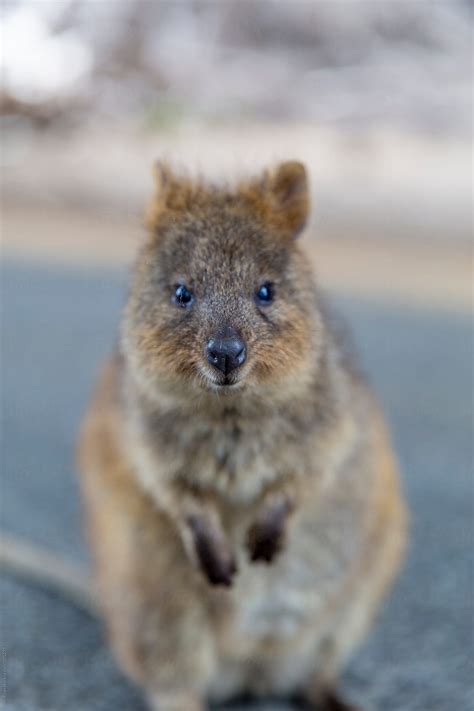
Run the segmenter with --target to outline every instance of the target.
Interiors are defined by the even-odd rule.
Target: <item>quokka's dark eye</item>
[[[273,301],[274,297],[274,289],[273,285],[269,282],[264,282],[260,287],[256,293],[256,298],[259,303],[263,305],[269,304]]]
[[[183,285],[176,285],[174,295],[174,301],[178,306],[183,307],[187,307],[191,305],[194,299],[192,292]]]

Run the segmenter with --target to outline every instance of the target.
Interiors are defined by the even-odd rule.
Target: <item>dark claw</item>
[[[225,561],[217,559],[217,558],[205,564],[201,563],[203,569],[209,581],[212,585],[230,587],[232,584],[234,575],[238,571],[233,557]]]

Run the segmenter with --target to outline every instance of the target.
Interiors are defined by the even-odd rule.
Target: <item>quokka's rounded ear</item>
[[[265,174],[264,188],[270,202],[269,206],[274,218],[280,227],[295,239],[306,225],[310,208],[309,187],[306,169],[302,163],[297,161],[288,161],[280,164]]]

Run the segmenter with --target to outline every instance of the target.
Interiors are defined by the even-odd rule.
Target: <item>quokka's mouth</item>
[[[245,377],[226,376],[221,378],[216,378],[215,375],[203,370],[201,373],[201,383],[209,390],[222,393],[229,393],[242,388],[245,381]]]
[[[211,389],[221,392],[230,392],[238,389],[243,386],[243,380],[232,381],[228,380],[220,381],[210,380],[209,382]]]

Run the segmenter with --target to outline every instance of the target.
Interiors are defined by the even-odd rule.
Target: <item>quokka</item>
[[[104,368],[82,430],[79,452],[82,488],[100,598],[112,648],[123,671],[142,688],[151,708],[160,711],[204,711],[209,700],[224,700],[240,694],[299,697],[310,709],[350,709],[336,694],[337,676],[354,648],[366,633],[402,561],[406,533],[406,514],[396,465],[381,410],[333,325],[306,256],[296,238],[307,223],[310,195],[305,167],[299,162],[285,162],[254,180],[241,181],[233,189],[182,177],[162,163],[156,166],[157,190],[147,214],[147,237],[137,256],[118,349]]]

